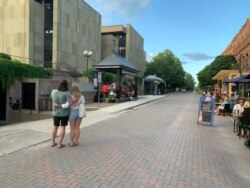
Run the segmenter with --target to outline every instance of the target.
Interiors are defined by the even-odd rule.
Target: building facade
[[[104,59],[110,56],[114,53],[119,55],[125,58],[131,63],[139,70],[141,75],[144,73],[146,65],[146,54],[144,50],[144,40],[143,38],[132,26],[128,24],[126,27],[122,25],[110,26],[104,26],[101,28],[102,42],[102,50],[101,59]]]
[[[0,88],[0,104],[4,104],[3,108],[0,112],[0,125],[14,121],[10,118],[18,119],[23,116],[22,111],[27,109],[33,113],[42,109],[52,108],[49,102],[51,90],[57,86],[59,80],[66,79],[71,83],[88,82],[85,79],[79,80],[80,76],[88,70],[93,65],[100,63],[102,59],[116,53],[127,59],[131,63],[139,70],[142,78],[145,69],[146,61],[146,56],[144,50],[144,40],[141,36],[131,25],[123,26],[119,26],[101,27],[101,15],[83,0],[0,0],[0,52],[8,54],[14,59],[19,60],[24,63],[36,65],[54,69],[53,75],[53,79],[48,80],[26,79],[17,82],[7,89]],[[81,85],[82,91],[91,93],[95,91],[92,83],[86,83],[86,85]],[[11,116],[14,108],[23,110],[19,112],[15,111],[16,116]],[[85,51],[92,52],[90,56],[86,55]],[[131,79],[129,76],[125,79]],[[85,97],[88,94],[84,93]]]
[[[250,18],[248,18],[246,22],[241,28],[240,30],[236,35],[228,46],[223,53],[223,55],[234,55],[237,61],[240,65],[242,71],[244,72],[248,72],[250,68]]]
[[[31,115],[30,119],[34,118],[38,111],[43,110],[51,110],[50,93],[52,89],[57,88],[59,80],[66,79],[72,83],[75,81],[79,81],[78,77],[87,70],[87,64],[90,68],[94,64],[99,63],[101,59],[101,15],[91,7],[83,0],[0,0],[0,52],[8,54],[14,59],[20,60],[23,63],[32,64],[54,69],[53,75],[53,79],[48,80],[26,79],[18,81],[9,88],[0,88],[0,102],[1,106],[0,117],[0,125],[11,123],[18,119],[20,122],[27,112]],[[94,92],[94,88],[89,85],[82,85],[86,87],[88,92],[85,96]],[[91,57],[85,57],[83,51],[92,51]]]
[[[85,50],[90,50],[93,52],[91,57],[88,61],[89,66],[96,63],[100,62],[101,58],[101,15],[97,12],[84,1],[80,0],[16,0],[14,1],[0,0],[0,52],[9,54],[14,58],[18,59],[25,63],[33,64],[53,68],[57,70],[67,71],[67,69],[74,69],[77,73],[82,73],[87,69],[86,58],[82,55]]]
[[[143,94],[143,76],[146,66],[146,54],[144,50],[144,38],[129,24],[125,26],[121,25],[107,26],[102,27],[101,31],[102,41],[101,59],[103,60],[106,59],[114,54],[118,55],[124,58],[135,67],[138,71],[137,76],[122,73],[116,74],[117,79],[116,81],[121,83],[121,88],[125,88],[127,84],[131,88],[133,88],[132,85],[136,85],[136,89],[131,89],[136,91],[135,95],[139,94]],[[126,90],[131,90],[130,88]]]
[[[240,68],[239,70],[224,70],[220,71],[217,75],[215,75],[213,79],[217,80],[222,84],[220,84],[222,88],[221,89],[222,92],[226,92],[230,95],[237,90],[242,97],[244,94],[244,90],[248,87],[247,84],[239,84],[238,89],[237,86],[233,83],[225,83],[222,81],[233,79],[242,75],[246,75],[250,74],[250,18],[248,18],[245,23],[241,28],[239,32],[236,34],[231,42],[227,47],[222,54],[223,55],[234,55]]]

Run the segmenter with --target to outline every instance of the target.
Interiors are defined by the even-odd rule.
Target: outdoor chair
[[[227,113],[227,115],[231,115],[232,111],[230,104],[228,103],[229,104],[225,104],[223,109],[220,109],[219,115],[220,113],[223,114],[224,117]]]
[[[247,131],[248,133],[248,139],[250,135],[249,136],[250,130],[250,108],[244,108],[243,116],[242,116],[240,120],[239,131],[239,137],[240,139],[242,135],[241,134],[242,130]]]

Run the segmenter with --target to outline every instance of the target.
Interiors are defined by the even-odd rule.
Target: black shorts
[[[55,116],[53,117],[54,125],[54,126],[58,126],[56,127],[61,126],[67,126],[68,124],[69,116],[57,117],[59,116]]]

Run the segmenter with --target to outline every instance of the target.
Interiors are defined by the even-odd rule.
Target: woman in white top
[[[237,105],[236,103],[233,108],[233,113],[236,115],[242,115],[242,114],[244,110],[244,100],[242,99],[237,100],[239,101]]]
[[[66,108],[70,105],[71,110],[70,113],[69,117],[70,127],[70,141],[69,146],[76,146],[79,144],[78,142],[80,135],[80,127],[82,119],[83,118],[79,116],[79,109],[81,104],[83,104],[84,106],[85,101],[84,97],[81,94],[80,90],[78,86],[72,86],[71,90],[72,100],[64,104],[62,104],[62,108]]]

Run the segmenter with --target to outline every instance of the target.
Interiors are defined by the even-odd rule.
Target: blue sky
[[[144,49],[147,54],[147,60],[149,60],[154,56],[167,49],[171,50],[182,62],[184,70],[192,75],[196,80],[196,74],[213,61],[216,56],[220,55],[226,48],[245,23],[250,14],[250,0],[84,0],[91,6],[102,15],[102,25],[122,25],[131,24],[140,34],[144,39]]]

